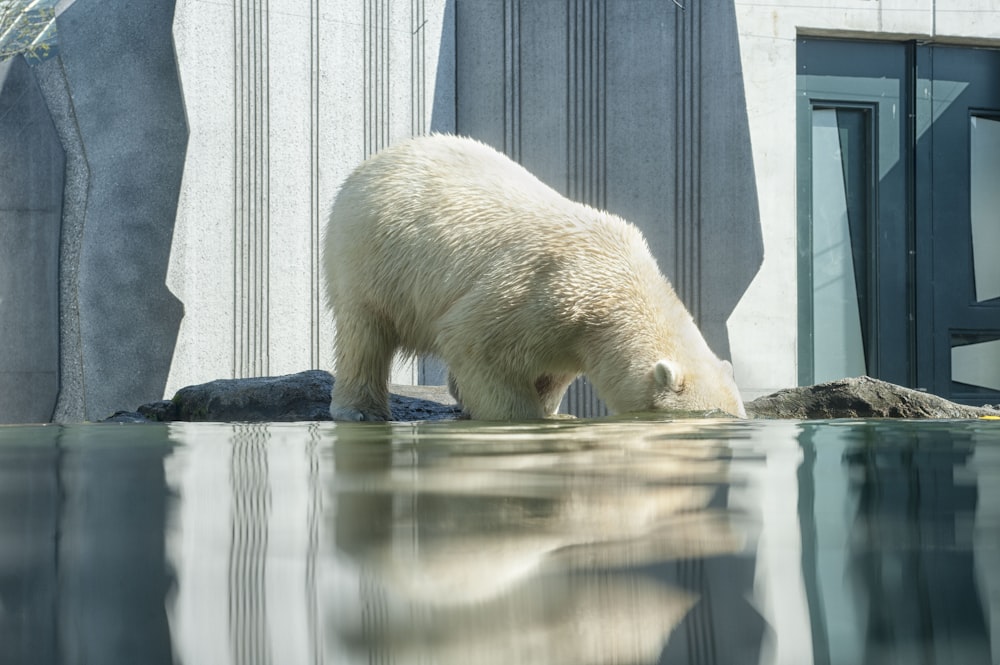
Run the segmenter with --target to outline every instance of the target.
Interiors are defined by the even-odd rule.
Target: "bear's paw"
[[[354,407],[348,406],[339,406],[332,404],[330,408],[330,412],[331,418],[335,421],[362,422],[384,422],[390,419],[383,414],[372,412],[366,412]]]

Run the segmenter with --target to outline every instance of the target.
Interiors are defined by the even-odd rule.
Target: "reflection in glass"
[[[985,389],[1000,391],[1000,338],[988,339],[978,335],[967,336],[954,335],[952,339],[951,359],[952,365],[952,381]]]
[[[56,10],[57,0],[8,0],[0,3],[0,61],[22,53],[31,65],[56,55]]]
[[[970,197],[973,252],[976,299],[980,302],[1000,297],[1000,205],[1000,120],[972,116],[970,131]]]
[[[814,109],[812,116],[812,249],[813,282],[814,382],[866,374],[864,330],[867,326],[867,230],[867,111],[860,109]]]

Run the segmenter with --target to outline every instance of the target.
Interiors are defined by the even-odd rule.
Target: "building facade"
[[[467,133],[503,150],[567,196],[619,213],[642,228],[658,261],[719,355],[730,358],[747,399],[797,384],[865,373],[965,401],[1000,402],[1000,279],[993,256],[1000,244],[996,181],[1000,181],[1000,15],[992,0],[768,0],[271,0],[197,1],[49,0],[11,3],[0,14],[0,349],[0,422],[90,421],[211,379],[279,374],[332,365],[333,325],[320,290],[319,247],[325,214],[343,178],[363,159],[396,140],[430,131]],[[402,383],[443,383],[438,362],[398,362],[392,380]],[[577,385],[565,405],[576,413],[600,412],[586,385]]]

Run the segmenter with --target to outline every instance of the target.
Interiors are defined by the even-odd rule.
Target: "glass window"
[[[970,136],[970,197],[975,289],[976,299],[980,302],[1000,297],[1000,185],[1000,120],[972,115],[971,119]]]
[[[979,390],[1000,391],[1000,334],[953,334],[951,354],[952,381]]]
[[[869,175],[868,142],[869,110],[856,108],[814,108],[812,115],[812,241],[811,252],[812,274],[813,359],[814,381],[818,382],[866,374],[866,343],[868,323],[868,257]]]

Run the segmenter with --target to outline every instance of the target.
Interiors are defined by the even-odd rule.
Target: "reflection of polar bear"
[[[569,383],[583,372],[612,411],[721,409],[735,415],[746,415],[729,366],[712,353],[681,302],[659,271],[639,230],[616,216],[565,199],[515,163],[483,144],[464,138],[431,135],[388,148],[357,168],[347,179],[334,203],[325,239],[325,265],[329,300],[336,318],[336,379],[330,411],[335,420],[384,420],[389,418],[387,380],[394,351],[437,355],[447,362],[464,411],[476,419],[529,419],[554,414]]]

